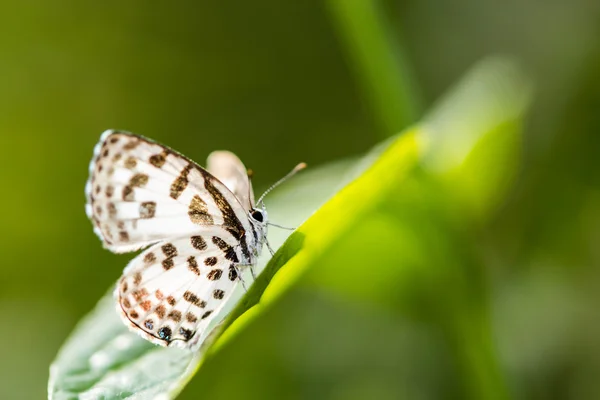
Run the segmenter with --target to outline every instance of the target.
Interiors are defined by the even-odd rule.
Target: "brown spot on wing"
[[[168,258],[162,261],[162,265],[165,270],[169,270],[174,267],[174,262],[172,258]]]
[[[206,311],[202,316],[201,318],[204,319],[211,315],[212,311],[211,309],[210,311]]]
[[[133,187],[129,185],[127,185],[123,187],[122,192],[122,199],[125,201],[134,201],[134,196]]]
[[[204,301],[199,299],[196,295],[189,291],[186,291],[183,296],[185,300],[198,307],[202,308],[206,307],[206,302]]]
[[[156,307],[155,312],[160,319],[163,319],[166,313],[166,307],[165,309],[164,305],[158,305],[160,306]]]
[[[161,249],[165,256],[171,258],[177,256],[178,253],[176,248],[173,244],[169,243],[162,245],[161,248]]]
[[[141,142],[138,138],[132,138],[130,141],[123,146],[123,149],[128,150],[132,150],[136,148]]]
[[[192,164],[189,164],[185,167],[184,167],[180,174],[173,182],[170,189],[170,197],[174,199],[178,199],[178,198],[185,189],[189,182],[188,175],[192,168]]]
[[[172,296],[168,296],[167,299],[167,303],[172,306],[174,306],[176,303],[176,301],[174,297]]]
[[[133,282],[136,286],[140,284],[142,280],[142,276],[140,272],[136,272],[134,275],[134,277]]]
[[[124,165],[126,168],[131,169],[135,168],[137,164],[137,161],[135,157],[130,156],[125,160]]]
[[[224,295],[225,294],[223,290],[217,289],[213,291],[213,297],[216,299],[223,299]]]
[[[237,269],[233,264],[229,266],[228,276],[231,281],[235,281],[238,277],[238,274]]]
[[[213,220],[212,216],[208,213],[208,209],[207,204],[203,201],[199,195],[194,195],[190,203],[188,214],[192,223],[200,225],[208,225],[213,224]]]
[[[158,300],[162,300],[164,296],[162,292],[158,288],[155,292],[155,296]]]
[[[189,311],[186,315],[186,319],[189,323],[193,323],[197,322],[197,316],[190,312]]]
[[[181,327],[179,331],[179,333],[183,336],[186,341],[190,339],[193,335],[193,332],[189,330],[182,327]]]
[[[152,306],[152,304],[150,300],[146,300],[139,304],[145,312],[146,310],[146,312],[150,310]]]
[[[211,280],[212,281],[218,280],[221,278],[222,274],[222,270],[220,269],[212,269],[207,275],[207,279]]]
[[[152,155],[149,159],[150,164],[157,168],[160,168],[165,164],[168,153],[164,150],[161,154]]]
[[[132,176],[130,180],[129,185],[133,187],[141,187],[146,185],[149,179],[148,175],[139,173]]]
[[[139,303],[144,297],[148,296],[148,293],[146,289],[145,288],[141,288],[141,289],[136,290],[131,293],[132,297]]]
[[[182,315],[180,311],[176,310],[172,310],[168,315],[168,319],[169,318],[176,322],[180,322],[181,320]]]
[[[206,242],[204,240],[201,236],[192,236],[191,239],[191,243],[194,248],[201,251],[206,250],[207,246]]]
[[[144,262],[149,265],[154,263],[156,261],[156,257],[154,253],[152,252],[146,253],[143,259]]]
[[[223,251],[226,259],[236,263],[240,262],[236,254],[234,248],[227,243],[222,239],[218,237],[214,236],[213,238],[212,236],[212,242],[219,247],[219,249]]]
[[[188,265],[188,269],[198,276],[200,276],[200,270],[198,266],[197,262],[194,256],[190,256],[187,260]]]
[[[117,212],[115,204],[113,202],[109,202],[107,206],[109,215],[112,219],[113,218],[115,217]]]
[[[156,203],[151,201],[147,202],[144,202],[140,204],[139,212],[140,214],[140,218],[149,219],[147,218],[152,218],[155,216],[156,208]]]
[[[208,257],[204,260],[204,264],[207,266],[213,266],[217,264],[217,258],[215,257]]]

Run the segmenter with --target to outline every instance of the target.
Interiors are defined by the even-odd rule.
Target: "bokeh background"
[[[373,100],[362,64],[357,63],[348,30],[342,26],[344,1],[258,2],[195,2],[155,3],[141,2],[4,2],[0,20],[0,144],[1,220],[0,305],[6,336],[0,348],[0,399],[32,399],[45,397],[49,365],[71,330],[115,281],[130,255],[115,256],[102,249],[85,215],[83,190],[92,149],[103,129],[124,129],[152,137],[201,162],[213,149],[232,149],[255,173],[255,187],[264,188],[301,160],[315,167],[362,154],[411,120],[387,120]],[[597,311],[600,286],[600,3],[592,0],[538,2],[532,1],[364,1],[379,10],[379,18],[400,62],[416,106],[411,115],[419,116],[475,62],[488,54],[505,53],[517,57],[535,83],[535,93],[525,129],[522,168],[508,200],[488,228],[481,245],[489,247],[490,280],[500,290],[494,303],[499,316],[499,347],[511,368],[512,394],[517,398],[599,398],[597,377],[600,372],[600,324]],[[337,392],[329,398],[367,398],[378,395],[376,385],[359,393]],[[290,303],[276,311],[272,321],[295,310],[299,303]],[[297,389],[297,398],[317,396],[318,386]],[[202,394],[202,387],[194,384],[183,394],[190,398]],[[268,323],[250,338],[269,338]],[[344,315],[334,315],[331,324],[344,324]],[[232,384],[245,372],[233,371]],[[358,362],[376,362],[366,356]]]

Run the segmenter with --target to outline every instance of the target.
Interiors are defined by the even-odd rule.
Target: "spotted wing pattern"
[[[239,282],[237,264],[241,255],[235,251],[236,241],[226,230],[214,227],[204,234],[153,245],[130,262],[116,288],[117,308],[122,318],[133,330],[155,344],[188,347],[193,345],[211,320],[219,311]]]
[[[209,168],[214,168],[218,178],[185,157],[166,147],[139,136],[124,132],[106,131],[94,151],[94,157],[90,165],[90,178],[86,186],[86,211],[94,226],[94,230],[108,249],[114,252],[126,252],[148,247],[126,267],[115,291],[118,312],[129,328],[155,344],[166,346],[192,347],[231,294],[241,279],[239,268],[254,264],[262,246],[263,230],[249,220],[248,211],[253,205],[253,193],[242,163],[230,152],[215,152],[209,160]]]
[[[114,252],[124,252],[133,251],[165,239],[196,234],[202,225],[225,225],[247,248],[253,235],[245,235],[246,232],[252,232],[253,228],[247,217],[247,206],[242,206],[235,196],[226,186],[197,164],[172,150],[145,138],[122,132],[106,131],[94,151],[94,157],[90,165],[90,178],[86,186],[86,211],[94,226],[94,230],[108,249]],[[245,255],[250,255],[246,248]]]

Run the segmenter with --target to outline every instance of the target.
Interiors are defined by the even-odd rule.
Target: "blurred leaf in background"
[[[530,1],[512,3],[427,0],[362,4],[365,20],[350,19],[357,10],[337,10],[335,2],[274,2],[156,5],[138,2],[5,3],[2,16],[0,79],[2,90],[0,113],[0,177],[6,193],[0,198],[2,258],[0,265],[0,306],[10,331],[10,343],[1,348],[0,398],[39,398],[45,395],[49,364],[71,330],[119,276],[129,256],[114,256],[102,250],[83,212],[83,191],[91,149],[105,128],[127,129],[155,138],[199,160],[218,147],[234,151],[256,172],[256,187],[266,186],[300,159],[314,166],[360,154],[417,118],[478,60],[492,53],[510,53],[518,59],[536,83],[531,112],[523,128],[523,155],[494,153],[508,144],[490,141],[450,173],[440,174],[435,157],[410,173],[398,189],[401,195],[384,201],[375,218],[360,222],[375,249],[378,235],[405,226],[402,221],[420,221],[419,230],[397,232],[401,249],[415,258],[400,269],[388,268],[413,284],[393,287],[394,305],[414,304],[403,309],[385,307],[374,289],[361,293],[373,300],[348,303],[349,292],[356,298],[358,276],[350,273],[335,286],[329,278],[355,237],[349,236],[305,274],[289,292],[217,348],[180,397],[196,398],[211,393],[211,372],[227,380],[227,390],[265,396],[293,392],[295,397],[361,398],[386,397],[428,398],[445,389],[447,397],[499,386],[498,396],[527,399],[600,398],[596,377],[600,371],[600,326],[596,310],[600,288],[600,194],[598,144],[600,97],[600,7],[595,0],[542,3]],[[466,265],[434,264],[447,278],[430,288],[417,261],[446,254],[471,261]],[[362,34],[350,29],[363,29],[367,41],[385,32],[382,58],[364,61],[364,43],[353,41]],[[485,178],[458,180],[484,161],[521,159],[521,165],[487,165]],[[466,292],[443,311],[438,293],[450,293],[453,286]],[[375,365],[399,367],[401,375],[373,375]],[[451,215],[472,216],[473,227],[459,230]],[[419,248],[422,239],[441,244],[439,237],[450,237],[456,245]],[[474,348],[496,349],[476,354],[447,351],[465,348],[475,334]],[[333,328],[357,333],[353,336],[324,340]],[[401,75],[380,77],[392,87],[372,81],[379,71],[400,71]],[[411,106],[403,108],[380,101],[386,94]],[[284,201],[304,201],[291,186]],[[273,215],[286,215],[286,208],[276,211],[278,193],[272,197]],[[466,329],[486,325],[491,321],[491,331]],[[393,387],[386,383],[398,376],[406,377]],[[386,353],[378,352],[380,343],[390,343]],[[417,295],[429,288],[431,296]],[[385,53],[391,46],[400,52]]]
[[[401,135],[363,175],[339,193],[298,230],[304,241],[298,253],[278,271],[248,318],[237,320],[216,349],[210,353],[190,387],[203,390],[211,396],[259,398],[266,392],[273,398],[304,397],[333,398],[508,398],[510,389],[504,380],[491,329],[485,268],[471,244],[478,234],[483,215],[490,216],[498,207],[478,207],[474,213],[472,203],[489,205],[501,197],[514,173],[520,121],[527,105],[529,87],[511,64],[500,60],[491,60],[480,65],[423,123]],[[237,368],[247,371],[241,385],[226,387],[224,371]],[[493,180],[492,184],[455,195],[454,190],[482,180]],[[458,127],[452,154],[442,142],[445,134]],[[491,155],[484,144],[502,141],[504,150]],[[493,165],[496,173],[490,176],[488,165]],[[451,120],[443,118],[449,114],[457,117]]]

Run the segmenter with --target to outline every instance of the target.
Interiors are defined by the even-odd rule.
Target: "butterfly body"
[[[127,265],[115,289],[115,297],[119,314],[129,328],[153,343],[165,346],[193,347],[240,282],[242,269],[255,265],[266,240],[268,216],[264,207],[256,208],[251,184],[244,166],[236,156],[228,152],[214,152],[208,157],[207,170],[177,152],[146,138],[129,133],[109,130],[105,132],[95,148],[86,189],[86,212],[105,247],[116,253],[145,249]]]

